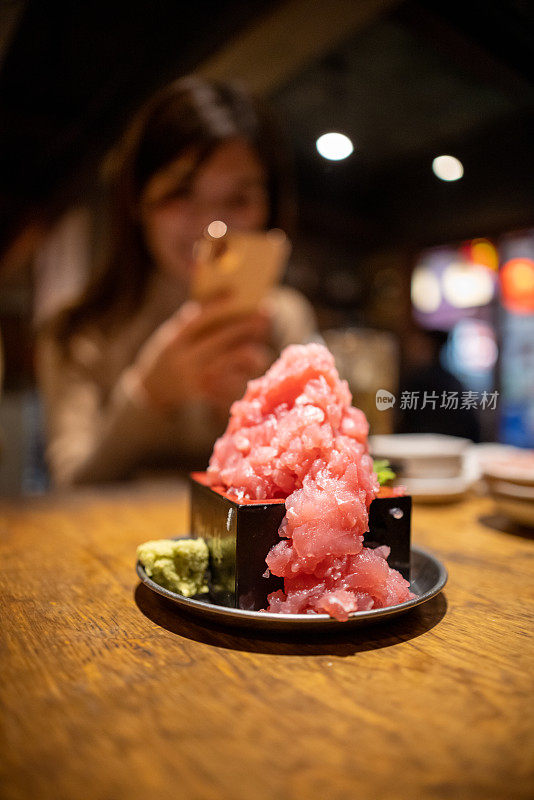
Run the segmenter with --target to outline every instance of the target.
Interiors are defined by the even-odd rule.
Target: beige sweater
[[[225,424],[215,419],[207,405],[199,402],[171,414],[156,411],[143,404],[130,389],[127,370],[133,363],[140,348],[161,323],[177,310],[184,299],[179,290],[161,275],[154,282],[143,306],[133,319],[113,338],[106,338],[97,330],[78,336],[73,345],[73,357],[66,362],[56,342],[44,336],[37,343],[37,372],[45,406],[48,445],[47,458],[54,483],[61,486],[126,478],[139,469],[198,464],[206,462],[215,440],[224,430]],[[316,332],[315,317],[310,305],[298,292],[287,287],[278,287],[269,297],[273,310],[273,341],[278,352],[289,343],[304,343],[314,338]]]

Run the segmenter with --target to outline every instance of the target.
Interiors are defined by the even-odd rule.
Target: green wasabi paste
[[[206,580],[206,573],[208,566],[208,548],[203,538],[174,540],[168,539],[152,540],[139,545],[137,549],[137,557],[143,566],[148,577],[161,586],[186,597],[208,592],[208,586]]]

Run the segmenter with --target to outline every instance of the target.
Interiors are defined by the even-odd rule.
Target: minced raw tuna
[[[266,562],[271,573],[284,578],[284,589],[270,594],[268,611],[290,613],[327,613],[343,621],[353,611],[390,606],[413,598],[408,582],[387,564],[388,547],[365,548],[363,538],[368,529],[369,506],[380,490],[367,446],[368,424],[362,411],[353,407],[347,382],[340,379],[330,352],[322,344],[288,346],[263,377],[249,382],[244,398],[233,404],[226,433],[216,442],[208,470],[209,484],[220,487],[237,500],[285,499],[286,514],[279,530],[281,540],[268,553]]]

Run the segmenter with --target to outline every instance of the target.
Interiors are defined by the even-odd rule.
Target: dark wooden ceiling
[[[284,120],[296,152],[304,226],[323,224],[327,230],[348,234],[370,248],[384,239],[423,242],[534,223],[533,78],[534,13],[532,3],[513,0],[431,2],[411,0],[394,4],[379,17],[269,92]],[[3,243],[36,211],[52,213],[81,196],[93,178],[96,165],[138,103],[164,81],[195,68],[281,3],[252,0],[184,3],[168,0],[136,3],[60,0],[12,2],[13,29],[6,45],[0,75],[0,206]],[[330,128],[345,130],[355,139],[356,151],[349,161],[334,165],[321,161],[314,149],[315,136]],[[467,163],[465,178],[457,185],[441,185],[428,169],[434,154],[452,150]],[[329,2],[321,4],[327,15]]]

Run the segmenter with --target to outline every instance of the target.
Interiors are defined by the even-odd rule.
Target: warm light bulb
[[[217,239],[222,237],[226,234],[227,230],[227,225],[223,221],[219,220],[214,220],[208,225],[207,230],[208,234],[213,238]]]
[[[330,132],[319,137],[316,142],[316,147],[320,155],[326,159],[336,161],[345,159],[353,152],[354,148],[352,141],[344,134],[336,132]]]
[[[442,155],[435,158],[432,163],[432,168],[435,175],[441,180],[449,182],[459,180],[464,175],[464,169],[462,164],[458,159],[453,156],[447,155]]]

